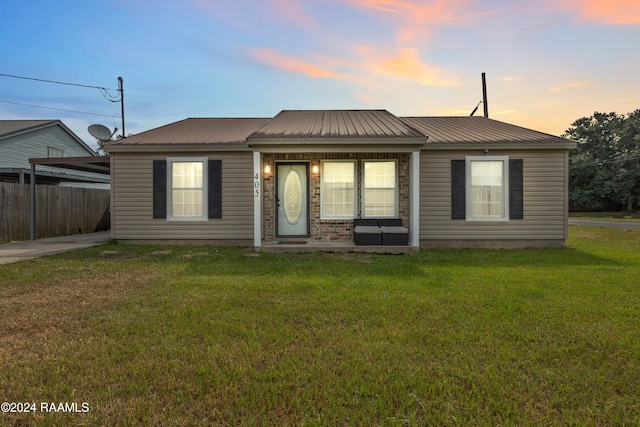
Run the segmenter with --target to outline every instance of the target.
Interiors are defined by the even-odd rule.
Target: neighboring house
[[[0,181],[7,181],[24,183],[29,181],[31,166],[28,159],[82,157],[97,156],[95,152],[65,125],[59,120],[0,120]],[[70,183],[85,183],[75,185],[90,185],[88,183],[99,183],[106,184],[108,189],[109,177],[100,174],[78,171],[47,166],[38,166],[36,171],[38,183],[54,183],[64,185],[74,185]]]
[[[399,118],[384,110],[283,111],[273,118],[237,119],[187,119],[107,144],[103,149],[110,153],[112,181],[111,222],[112,238],[125,241],[186,241],[266,247],[282,242],[354,242],[354,218],[400,218],[408,231],[410,247],[562,247],[567,236],[568,176],[568,151],[576,146],[573,141],[481,117],[419,117]]]

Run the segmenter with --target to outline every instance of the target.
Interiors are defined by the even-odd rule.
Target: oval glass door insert
[[[290,224],[296,224],[300,219],[303,209],[302,210],[303,194],[302,181],[298,172],[292,169],[288,174],[284,184],[284,193],[285,197],[284,204],[284,209],[287,220]]]

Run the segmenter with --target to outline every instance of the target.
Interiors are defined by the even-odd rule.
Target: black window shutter
[[[208,165],[208,218],[222,218],[222,160],[209,160]]]
[[[509,194],[509,219],[523,219],[523,200],[524,196],[523,187],[523,159],[510,159],[509,164]]]
[[[451,179],[451,202],[452,206],[451,217],[453,219],[465,219],[466,215],[465,200],[465,188],[466,184],[465,173],[465,160],[451,160],[451,170],[452,174]]]
[[[166,174],[167,164],[165,160],[153,160],[153,219],[165,219],[167,216],[167,205],[166,184],[167,172]]]

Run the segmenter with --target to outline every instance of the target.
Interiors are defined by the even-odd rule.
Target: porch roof
[[[284,110],[271,120],[263,127],[249,136],[249,140],[254,141],[258,139],[311,138],[418,138],[424,139],[425,135],[386,110]]]

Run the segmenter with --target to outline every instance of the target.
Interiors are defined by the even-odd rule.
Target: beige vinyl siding
[[[228,152],[196,153],[184,152],[179,156],[205,156],[212,160],[222,160],[222,218],[199,222],[190,222],[168,221],[164,219],[153,219],[152,191],[153,177],[153,160],[164,160],[168,157],[179,157],[174,153],[112,153],[112,185],[114,218],[112,225],[114,238],[125,240],[224,240],[228,241],[243,240],[252,241],[254,225],[253,220],[254,205],[253,194],[253,161],[251,152]]]
[[[567,228],[566,150],[526,150],[519,151],[491,150],[491,156],[507,156],[511,159],[523,159],[524,211],[524,219],[509,220],[508,222],[471,222],[451,219],[451,160],[462,160],[467,155],[481,155],[482,151],[454,151],[426,150],[421,153],[420,199],[420,238],[421,242],[436,240],[554,240],[565,241]]]

